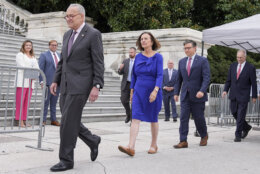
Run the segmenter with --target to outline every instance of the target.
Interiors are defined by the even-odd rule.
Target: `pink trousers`
[[[16,113],[15,120],[19,120],[20,116],[20,109],[21,111],[21,120],[26,120],[27,112],[27,108],[30,106],[30,102],[32,94],[32,88],[30,91],[30,96],[28,96],[29,92],[29,88],[24,88],[23,91],[23,97],[22,94],[22,89],[21,87],[17,87],[16,90]],[[28,97],[29,99],[29,106],[28,105]],[[22,105],[22,110],[21,108]],[[21,99],[22,97],[22,101]]]

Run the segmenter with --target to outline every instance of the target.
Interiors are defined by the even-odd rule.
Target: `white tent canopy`
[[[209,29],[203,30],[203,38],[202,40],[206,43],[220,45],[234,48],[239,49],[244,49],[251,52],[260,53],[260,14],[258,14],[247,18],[215,27]]]

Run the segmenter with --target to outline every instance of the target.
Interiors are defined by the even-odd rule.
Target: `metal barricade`
[[[222,97],[222,93],[224,89],[224,84],[211,84],[209,90],[209,108],[208,119],[208,123],[210,123],[210,117],[217,117],[217,124],[221,123],[221,127],[224,124],[233,124],[236,122],[235,121],[231,112],[230,107],[230,100],[228,99],[228,95],[226,95],[223,99]],[[259,126],[259,106],[260,102],[259,99],[254,103],[253,104],[252,99],[250,99],[247,109],[246,120],[250,122],[258,123]]]
[[[38,140],[37,147],[35,147],[28,145],[25,147],[35,148],[41,150],[45,150],[52,151],[52,149],[42,149],[42,143],[43,123],[43,116],[44,104],[46,85],[46,78],[43,72],[38,69],[17,67],[13,66],[0,66],[0,134],[5,133],[38,132]],[[22,113],[22,107],[27,103],[22,101],[22,96],[20,101],[16,101],[17,91],[17,80],[18,72],[22,80],[22,87],[19,86],[21,91],[21,96],[24,95],[26,90],[29,90],[28,95],[26,120],[23,121],[26,123],[26,127],[21,127]],[[20,103],[19,119],[17,119],[18,113],[16,117],[16,103]],[[40,73],[43,78],[43,87],[40,86],[39,79]],[[26,80],[30,87],[25,86]],[[34,84],[34,89],[31,88]],[[30,93],[31,95],[31,101],[30,98]]]
[[[224,85],[222,84],[217,84],[211,83],[213,84],[210,84],[209,90],[208,107],[208,124],[210,124],[210,119],[211,117],[215,117],[217,118],[217,122],[219,125],[219,120],[221,116],[221,105],[222,97],[221,97],[224,87]]]

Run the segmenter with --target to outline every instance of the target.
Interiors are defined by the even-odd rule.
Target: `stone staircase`
[[[111,70],[106,70],[104,75],[104,79],[105,83],[104,88],[100,91],[100,95],[97,101],[93,103],[87,103],[84,109],[82,117],[82,122],[105,121],[125,120],[125,111],[120,101],[120,89],[121,81],[120,76]],[[28,38],[17,36],[13,36],[5,34],[0,34],[0,65],[8,65],[15,66],[15,55],[19,52],[22,42]],[[6,108],[7,106],[7,113],[9,122],[10,122],[12,113],[12,108],[15,107],[14,104],[15,99],[14,94],[14,88],[9,89],[9,96],[7,93],[8,88],[6,82],[8,78],[14,79],[15,71],[10,74],[5,75],[1,83],[1,91],[0,98],[1,96],[0,105],[0,127],[3,119]],[[36,40],[32,40],[34,49],[37,59],[41,52],[48,50],[48,44],[46,41]],[[31,100],[36,100],[35,106],[34,106],[37,114],[35,115],[40,115],[40,99],[41,95],[40,92],[37,96],[33,96]],[[59,108],[59,106],[57,103],[57,117],[60,121],[61,115]],[[30,106],[29,118],[34,109]],[[162,117],[164,113],[162,109],[160,116]],[[8,97],[8,103],[6,101]],[[49,113],[47,118],[49,119]],[[47,123],[50,121],[48,119]]]

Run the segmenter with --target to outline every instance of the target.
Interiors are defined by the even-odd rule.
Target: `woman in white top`
[[[33,79],[24,78],[24,70],[18,70],[16,81],[16,87],[17,85],[16,92],[16,115],[15,120],[21,120],[20,125],[21,127],[30,126],[29,124],[26,124],[28,101],[29,99],[29,104],[32,95],[32,91],[34,88],[34,84]],[[35,68],[39,69],[38,63],[34,55],[33,46],[32,41],[28,40],[27,40],[25,41],[24,41],[21,47],[20,51],[16,56],[16,61],[17,67],[20,67]]]

